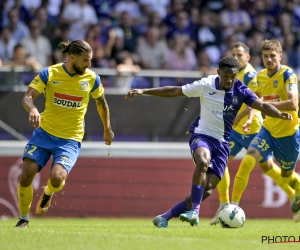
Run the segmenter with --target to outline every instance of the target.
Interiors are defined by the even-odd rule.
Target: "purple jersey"
[[[207,135],[223,142],[229,142],[229,138],[234,120],[239,110],[243,103],[251,106],[254,100],[258,98],[247,86],[237,79],[232,88],[228,91],[220,90],[219,81],[220,79],[218,75],[213,75],[183,86],[182,90],[185,95],[189,97],[200,97],[200,109],[201,119],[198,118],[192,126],[190,131],[193,133]]]

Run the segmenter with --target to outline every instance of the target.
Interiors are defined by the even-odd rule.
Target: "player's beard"
[[[76,74],[81,75],[83,75],[85,71],[85,67],[84,69],[81,69],[74,64],[73,63],[73,68],[76,73]]]

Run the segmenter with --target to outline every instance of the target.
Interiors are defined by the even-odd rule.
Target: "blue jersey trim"
[[[294,76],[294,73],[292,69],[286,69],[284,72],[284,84],[293,74]]]
[[[92,92],[96,90],[100,85],[101,81],[99,75],[98,76],[95,72],[95,77],[96,75],[94,85],[91,91]]]
[[[62,66],[64,70],[68,75],[72,77],[77,75],[76,73],[70,74],[72,73],[68,73],[70,72],[66,69],[65,64],[64,62],[62,65]]]
[[[219,83],[220,77],[218,76],[215,80],[215,82],[216,90],[220,90],[220,84]]]
[[[48,79],[49,79],[49,75],[48,68],[45,68],[41,71],[40,71],[39,75],[41,80],[42,80],[45,85],[47,85]]]
[[[244,83],[247,87],[250,81],[251,83],[251,80],[255,78],[257,74],[255,71],[249,71],[251,72],[247,72],[244,76]]]

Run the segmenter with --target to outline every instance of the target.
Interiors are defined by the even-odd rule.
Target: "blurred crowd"
[[[284,50],[282,63],[289,65],[300,75],[300,0],[167,0],[1,0],[1,9],[0,57],[2,65],[8,65],[13,66],[24,65],[36,70],[65,60],[59,50],[58,45],[60,41],[83,39],[89,42],[94,51],[92,67],[97,68],[115,68],[121,71],[137,72],[142,69],[199,70],[206,74],[216,73],[217,64],[220,58],[230,54],[230,48],[236,41],[242,41],[250,47],[251,58],[250,62],[258,71],[263,68],[260,52],[261,42],[265,39],[278,39],[281,43]],[[107,82],[107,86],[123,86],[117,81]],[[177,79],[175,84],[183,84],[183,79]]]

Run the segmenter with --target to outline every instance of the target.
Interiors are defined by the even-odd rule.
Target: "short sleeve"
[[[49,72],[48,68],[45,68],[33,79],[29,85],[29,87],[36,89],[39,93],[45,92],[44,91],[47,85],[49,77]]]
[[[252,103],[257,99],[259,98],[247,87],[245,87],[243,92],[244,96],[244,103],[249,106],[251,107]]]
[[[95,81],[90,93],[93,99],[99,98],[102,94],[103,96],[104,91],[103,84],[102,86],[101,81],[100,76],[95,73]]]
[[[187,96],[188,97],[200,97],[202,95],[203,89],[203,81],[201,80],[197,81],[196,81],[190,84],[187,84],[182,86],[182,90],[183,94]]]

